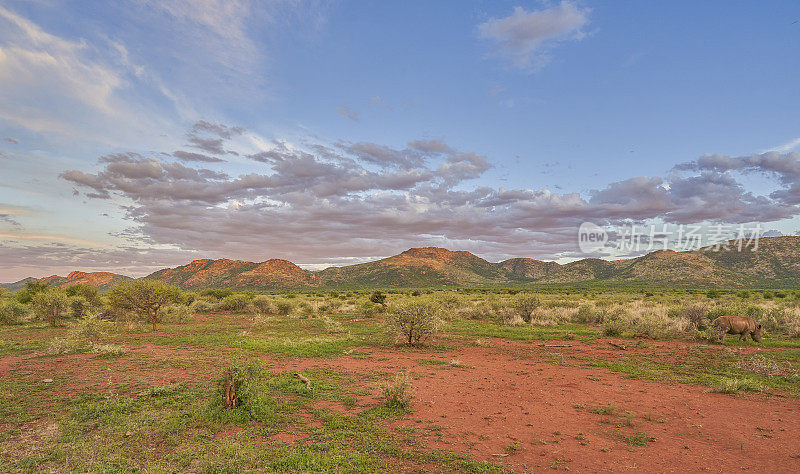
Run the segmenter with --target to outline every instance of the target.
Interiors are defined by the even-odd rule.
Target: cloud
[[[783,144],[768,150],[765,152],[771,152],[769,151],[783,153],[789,152],[799,147],[800,147],[800,136]]]
[[[176,247],[207,256],[228,256],[256,260],[279,256],[308,264],[323,264],[335,258],[363,258],[394,253],[413,246],[436,245],[475,251],[487,256],[522,255],[553,259],[577,250],[575,231],[584,220],[607,226],[635,222],[699,223],[704,222],[737,223],[774,221],[797,215],[800,209],[789,196],[800,183],[800,167],[797,154],[770,154],[745,157],[705,156],[679,166],[665,177],[634,177],[606,184],[585,194],[556,192],[546,189],[505,189],[471,184],[492,168],[487,157],[474,151],[460,150],[440,139],[413,139],[402,148],[368,142],[320,142],[309,138],[300,144],[277,139],[265,145],[263,150],[245,155],[257,170],[234,175],[202,167],[202,162],[187,164],[168,161],[168,155],[145,156],[135,153],[117,153],[100,157],[100,171],[67,170],[60,176],[91,197],[115,201],[135,225],[127,236],[140,244]],[[755,194],[738,181],[733,173],[768,173],[781,189],[769,195]],[[222,150],[230,147],[223,128],[216,134]]]
[[[339,116],[350,119],[351,120],[357,122],[360,120],[359,113],[347,106],[339,106],[335,108],[335,113]]]
[[[229,140],[233,137],[244,133],[245,129],[241,127],[231,127],[221,124],[210,123],[202,120],[195,123],[187,134],[187,138],[189,142],[189,146],[202,150],[215,155],[220,155],[231,154],[238,155],[237,152],[223,149],[223,145],[224,141]],[[181,153],[181,156],[175,155],[175,156],[188,161],[224,161],[217,158],[205,157],[207,159],[202,159],[203,155],[185,153]]]
[[[4,137],[3,140],[10,143],[15,144],[19,144],[19,141],[13,138],[9,137]]]
[[[574,2],[563,1],[558,5],[538,11],[527,11],[521,7],[515,7],[511,15],[501,18],[492,18],[478,26],[479,36],[495,43],[495,54],[506,59],[517,68],[524,70],[537,70],[545,66],[550,60],[549,52],[562,41],[582,39],[586,34],[581,29],[588,24],[590,9],[578,7]]]

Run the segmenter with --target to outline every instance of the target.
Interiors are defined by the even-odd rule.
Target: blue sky
[[[279,256],[312,267],[361,261],[425,244],[465,249],[494,260],[514,255],[561,260],[575,257],[575,233],[580,223],[760,224],[790,235],[796,231],[800,186],[800,86],[800,5],[796,2],[475,2],[171,1],[87,2],[48,0],[25,2],[0,2],[0,262],[0,281],[79,269],[116,271],[136,275],[203,256],[260,260]]]

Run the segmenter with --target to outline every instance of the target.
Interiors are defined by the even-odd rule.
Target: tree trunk
[[[156,319],[157,321],[156,313],[155,313],[151,311],[150,314],[150,319],[152,323],[152,331],[155,332],[156,330]]]

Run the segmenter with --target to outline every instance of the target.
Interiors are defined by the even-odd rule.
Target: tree
[[[59,288],[52,288],[45,291],[40,291],[33,295],[31,302],[34,312],[38,317],[49,322],[54,327],[58,325],[62,316],[69,307],[69,298],[64,290]]]
[[[21,303],[26,304],[30,303],[35,295],[48,290],[49,286],[47,283],[32,279],[25,282],[25,287],[18,292],[16,296],[18,301]]]
[[[131,310],[145,315],[152,325],[155,332],[159,312],[162,307],[180,300],[181,292],[179,288],[157,280],[144,279],[116,285],[109,290],[108,295],[109,303],[115,308]]]
[[[422,341],[435,333],[441,324],[440,316],[442,309],[439,304],[425,300],[413,300],[407,303],[396,306],[391,310],[386,319],[387,326],[396,336],[401,337],[410,344],[418,343]]]
[[[370,295],[369,300],[374,303],[386,307],[386,303],[385,303],[387,296],[383,293],[380,291],[376,291]]]
[[[100,303],[100,297],[98,288],[92,285],[86,284],[78,284],[70,286],[65,290],[70,297],[83,297],[91,306],[98,306]]]

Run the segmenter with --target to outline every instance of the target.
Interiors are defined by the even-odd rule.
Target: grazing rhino
[[[722,330],[728,334],[740,334],[739,340],[744,340],[749,334],[755,342],[760,342],[763,336],[762,331],[762,325],[754,320],[753,318],[729,315],[719,317],[713,321],[714,326]]]

